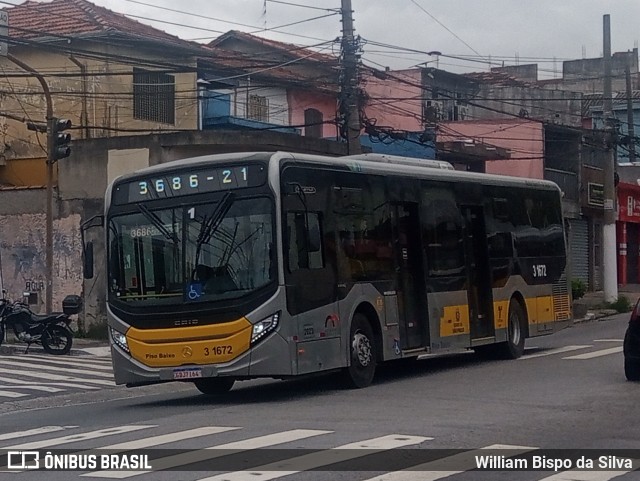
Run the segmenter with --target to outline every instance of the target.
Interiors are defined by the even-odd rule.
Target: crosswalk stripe
[[[114,386],[114,381],[99,379],[86,379],[49,373],[41,373],[33,371],[27,371],[21,370],[0,368],[0,373],[19,375],[20,376],[31,377],[39,379],[44,379],[48,381],[60,381],[98,384],[108,386]]]
[[[393,434],[368,440],[348,444],[333,448],[272,463],[257,467],[248,471],[239,471],[203,478],[197,481],[244,481],[248,479],[258,479],[262,481],[268,481],[276,478],[290,475],[324,466],[342,462],[373,454],[373,451],[386,451],[420,443],[434,438]]]
[[[239,427],[212,427],[203,427],[161,435],[153,436],[136,440],[99,447],[100,450],[109,450],[109,454],[115,454],[119,452],[127,451],[137,449],[151,448],[160,445],[183,440],[225,432],[233,430],[240,429]],[[79,455],[95,453],[95,449],[90,450],[84,450],[73,453]]]
[[[114,378],[112,373],[94,371],[85,369],[67,368],[62,368],[55,366],[49,366],[38,364],[33,364],[20,361],[8,361],[4,360],[0,363],[4,366],[15,366],[21,368],[31,368],[36,369],[40,372],[44,372],[49,370],[53,370],[56,372],[62,372],[74,374],[88,375],[105,378]]]
[[[571,345],[558,348],[550,349],[543,352],[532,354],[525,354],[517,360],[526,360],[541,357],[553,355],[561,353],[593,347],[592,345]]]
[[[475,469],[477,466],[475,457],[483,455],[483,451],[490,450],[509,450],[509,454],[517,455],[538,449],[534,447],[494,444],[489,446],[449,456],[425,463],[403,470],[386,473],[363,481],[434,481]]]
[[[3,441],[23,437],[27,437],[42,434],[46,434],[63,430],[73,428],[77,428],[77,426],[44,426],[38,428],[8,433],[0,434],[0,441]]]
[[[44,391],[48,385],[54,386],[69,387],[77,389],[92,390],[101,389],[96,386],[91,386],[80,384],[60,382],[39,382],[37,385],[42,387]],[[34,385],[33,381],[28,381],[4,377],[0,375],[0,381],[9,384],[17,384],[16,388],[23,385],[28,385],[26,386]]]
[[[21,389],[27,390],[31,390],[47,392],[52,392],[50,393],[65,391],[59,388],[35,385],[20,384],[16,386],[4,386],[0,385],[0,388],[12,388],[20,390]]]
[[[21,362],[22,360],[38,362],[43,361],[38,365],[47,368],[57,369],[56,365],[73,366],[96,369],[97,370],[111,371],[112,367],[111,364],[105,364],[101,363],[66,360],[50,359],[42,357],[28,356],[21,357],[11,356],[0,356],[0,363],[4,364],[5,362],[10,361]]]
[[[157,425],[124,425],[120,426],[100,429],[83,433],[75,434],[39,441],[10,446],[2,448],[6,450],[20,450],[39,449],[52,446],[58,446],[62,444],[73,443],[119,434],[157,427]]]
[[[617,342],[622,343],[623,341],[623,339],[596,339],[592,342]]]
[[[18,398],[28,396],[28,394],[23,393],[19,393],[12,391],[10,391],[0,390],[0,397],[14,398]]]
[[[612,479],[629,473],[631,470],[620,470],[616,471],[565,471],[541,479],[538,481],[608,481]]]
[[[562,359],[571,360],[583,360],[619,353],[623,351],[623,346],[611,348],[596,351],[567,357],[563,357]]]
[[[152,463],[154,470],[163,470],[214,459],[232,454],[254,449],[259,449],[320,435],[333,433],[332,431],[296,429],[233,442],[213,446],[203,449],[161,458],[153,459]],[[118,479],[122,479],[144,474],[151,471],[97,471],[80,475],[85,476]]]

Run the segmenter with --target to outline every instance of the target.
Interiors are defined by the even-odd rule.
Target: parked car
[[[640,381],[640,298],[636,304],[632,312],[628,326],[625,335],[623,347],[624,359],[624,369],[627,380],[632,381]]]

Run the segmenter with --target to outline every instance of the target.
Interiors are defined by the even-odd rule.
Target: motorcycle
[[[19,301],[12,302],[5,297],[7,291],[3,290],[0,300],[0,345],[5,338],[7,332],[10,328],[18,341],[27,343],[26,354],[32,344],[41,344],[47,354],[64,355],[70,352],[73,340],[73,332],[70,326],[71,320],[70,315],[76,314],[80,311],[81,301],[80,296],[67,296],[63,302],[63,312],[54,312],[43,315],[34,314],[26,303]]]

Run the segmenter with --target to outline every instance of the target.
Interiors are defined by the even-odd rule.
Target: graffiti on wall
[[[46,218],[43,214],[0,215],[0,255],[4,286],[10,298],[15,299],[22,297],[25,291],[38,293],[38,303],[33,309],[43,311],[46,285],[46,256],[45,252]],[[54,309],[60,310],[63,297],[70,294],[80,294],[82,289],[82,252],[80,232],[80,215],[75,214],[54,221],[53,238],[53,269],[52,296]]]

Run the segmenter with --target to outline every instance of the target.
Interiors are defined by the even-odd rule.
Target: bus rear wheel
[[[345,371],[346,382],[349,387],[362,388],[369,386],[372,382],[375,374],[377,354],[375,340],[371,326],[366,316],[360,313],[356,313],[353,318],[351,325],[349,342],[350,350],[350,365]]]
[[[508,359],[516,359],[522,356],[524,352],[525,338],[525,329],[526,317],[520,303],[514,299],[512,299],[509,306],[507,333],[507,341],[500,345],[501,349],[501,357]]]
[[[235,379],[227,377],[215,377],[213,378],[203,378],[194,380],[195,387],[202,393],[211,396],[222,395],[230,391],[235,382]]]

